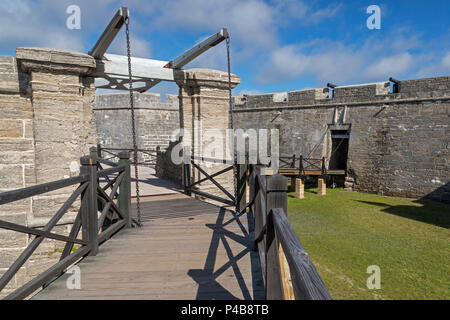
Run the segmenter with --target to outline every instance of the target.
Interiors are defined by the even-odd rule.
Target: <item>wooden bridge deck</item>
[[[63,275],[33,297],[33,299],[264,299],[264,287],[257,253],[251,250],[253,235],[252,217],[247,214],[236,216],[231,211],[179,194],[144,197],[141,204],[144,227],[123,230],[101,246],[98,255],[87,257],[77,264],[81,271],[81,289],[68,289],[66,284],[69,274]]]

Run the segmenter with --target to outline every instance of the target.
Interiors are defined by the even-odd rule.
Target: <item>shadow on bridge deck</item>
[[[32,299],[264,299],[264,291],[258,253],[251,250],[253,241],[253,218],[246,213],[238,215],[231,211],[179,194],[148,197],[141,203],[143,227],[123,230],[102,245],[97,256],[88,257],[78,263],[81,273],[81,289],[68,289],[66,283],[71,274],[64,274],[36,295]]]

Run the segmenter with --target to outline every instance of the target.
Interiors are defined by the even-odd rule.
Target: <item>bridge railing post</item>
[[[186,194],[189,196],[191,196],[191,192],[189,187],[191,183],[191,172],[190,163],[184,163],[183,166],[183,186],[185,194]]]
[[[132,225],[131,202],[131,186],[130,163],[130,151],[122,151],[118,154],[119,158],[119,166],[125,165],[125,169],[124,173],[125,175],[121,182],[119,186],[119,197],[118,201],[120,210],[125,216],[126,223],[125,228],[130,228]]]
[[[236,208],[238,212],[242,212],[246,207],[246,196],[247,188],[246,186],[248,170],[248,167],[247,158],[244,164],[236,164],[237,168],[237,175],[236,179],[237,187],[236,186],[237,195],[235,195],[236,202],[237,204]]]
[[[97,190],[98,185],[97,172],[97,158],[90,155],[88,156],[84,156],[80,158],[81,167],[80,168],[80,174],[85,174],[89,175],[89,186],[83,193],[81,196],[81,203],[82,239],[89,243],[90,249],[89,255],[96,255],[98,251],[98,213]]]
[[[97,156],[100,158],[102,158],[102,150],[101,145],[99,142],[97,145]]]
[[[283,273],[285,273],[284,259],[284,255],[277,239],[271,210],[275,208],[281,208],[287,215],[287,199],[288,181],[286,177],[277,174],[272,176],[267,176],[266,193],[266,212],[267,216],[266,223],[266,242],[265,246],[266,254],[265,253],[266,263],[265,265],[266,269],[266,299],[271,300],[285,299],[285,290],[283,284]]]

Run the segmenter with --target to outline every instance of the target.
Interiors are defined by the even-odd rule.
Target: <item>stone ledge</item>
[[[16,57],[20,63],[21,67],[26,71],[32,70],[51,71],[55,72],[62,71],[66,73],[71,73],[86,74],[96,67],[96,63],[94,58],[86,54],[80,53],[73,51],[45,48],[29,47],[20,47],[16,49]]]
[[[223,89],[228,89],[228,73],[226,72],[212,69],[198,68],[194,68],[192,69],[182,70],[182,72],[178,73],[176,81],[178,85],[182,86],[195,87],[211,87]],[[231,74],[231,87],[234,88],[241,82],[241,78],[235,74]]]

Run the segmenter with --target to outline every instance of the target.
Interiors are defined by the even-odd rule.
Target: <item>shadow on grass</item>
[[[397,205],[393,205],[383,202],[366,201],[362,200],[356,200],[356,201],[367,204],[382,207],[386,207],[380,211],[410,219],[412,219],[445,228],[450,228],[450,206],[443,204],[437,203],[431,200],[421,200],[412,201],[415,203],[421,204],[422,206]]]

